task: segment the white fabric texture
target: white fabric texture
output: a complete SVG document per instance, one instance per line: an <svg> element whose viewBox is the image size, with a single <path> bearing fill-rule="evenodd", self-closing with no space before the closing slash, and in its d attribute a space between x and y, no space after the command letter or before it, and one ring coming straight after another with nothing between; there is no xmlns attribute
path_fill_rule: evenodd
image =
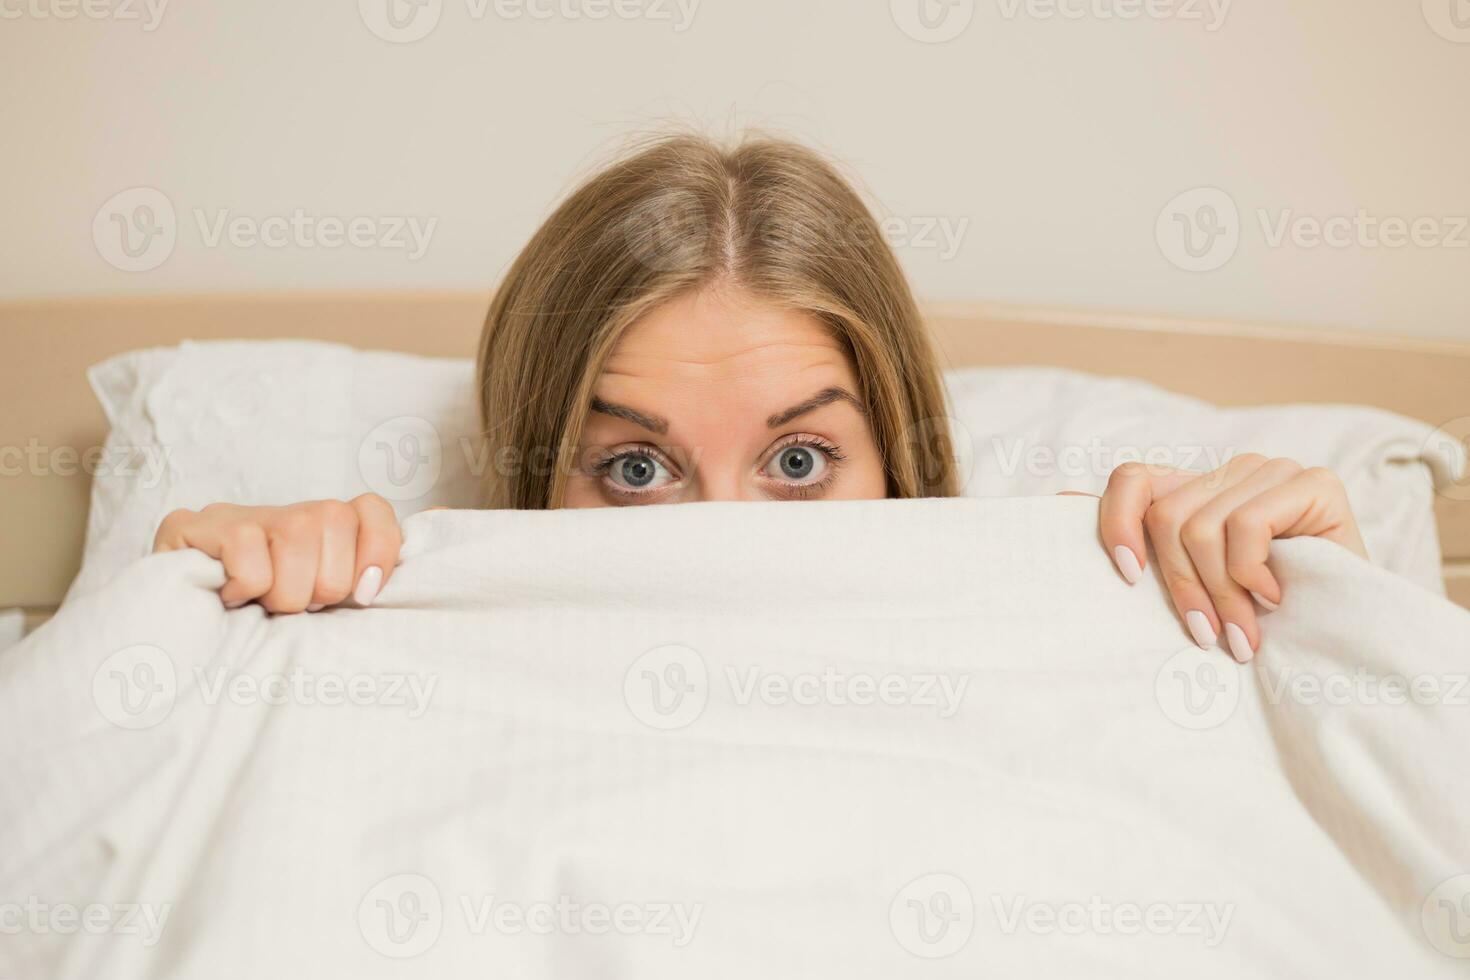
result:
<svg viewBox="0 0 1470 980"><path fill-rule="evenodd" d="M1095 500L1045 498L697 505L612 511L424 513L409 519L404 559L372 608L280 617L219 605L220 566L194 551L145 557L0 656L1 877L13 902L139 912L95 912L98 929L15 929L0 946L0 976L77 978L676 977L1328 977L1463 977L1470 952L1470 785L1463 779L1470 613L1325 541L1291 540L1272 547L1285 602L1263 618L1264 646L1249 666L1190 645L1153 573L1127 587L1097 543Z"/></svg>
<svg viewBox="0 0 1470 980"><path fill-rule="evenodd" d="M221 341L123 354L93 367L89 377L111 425L105 458L112 462L94 480L83 567L70 595L91 591L149 550L157 525L169 511L214 503L283 504L318 498L346 499L371 490L392 501L401 518L433 506L477 507L480 476L494 465L476 444L477 414L471 361L424 358L308 341ZM1343 478L1374 561L1442 593L1440 557L1432 508L1434 481L1447 486L1460 471L1464 449L1454 440L1430 441L1430 426L1390 413L1355 406L1287 406L1241 410L1222 409L1139 382L1047 368L967 369L946 374L957 438L966 496L1026 496L1066 489L1100 491L1113 467L1133 457L1195 469L1214 468L1241 452L1260 452L1331 468Z"/></svg>

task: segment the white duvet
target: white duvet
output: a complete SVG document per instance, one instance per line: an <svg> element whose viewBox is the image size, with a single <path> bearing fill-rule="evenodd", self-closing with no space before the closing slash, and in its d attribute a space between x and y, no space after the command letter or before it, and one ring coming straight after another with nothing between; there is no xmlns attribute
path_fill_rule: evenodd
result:
<svg viewBox="0 0 1470 980"><path fill-rule="evenodd" d="M0 657L0 978L724 977L1442 977L1470 970L1470 614L1325 542L1289 541L1272 551L1286 602L1264 620L1265 645L1250 666L1191 647L1154 578L1128 589L1096 540L1096 502L1083 498L720 505L560 513L438 512L410 518L404 560L374 607L284 618L219 606L220 566L196 552L148 557Z"/></svg>

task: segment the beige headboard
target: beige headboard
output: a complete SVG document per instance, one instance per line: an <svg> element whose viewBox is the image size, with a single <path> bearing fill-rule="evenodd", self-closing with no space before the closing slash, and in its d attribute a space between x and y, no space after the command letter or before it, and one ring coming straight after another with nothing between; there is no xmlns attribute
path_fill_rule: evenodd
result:
<svg viewBox="0 0 1470 980"><path fill-rule="evenodd" d="M927 312L948 365L1051 364L1099 373L1138 376L1168 388L1228 405L1292 402L1350 402L1379 406L1440 425L1470 416L1470 345L1367 334L1197 320L988 305L934 306ZM0 447L72 448L79 454L105 441L105 421L84 379L85 368L115 353L193 338L311 338L439 356L471 357L489 295L467 292L64 300L0 303ZM84 535L89 483L85 473L32 472L24 465L22 474L0 476L0 608L23 607L40 617L55 607L77 569ZM1470 500L1440 499L1441 540L1449 588L1458 601L1470 607Z"/></svg>

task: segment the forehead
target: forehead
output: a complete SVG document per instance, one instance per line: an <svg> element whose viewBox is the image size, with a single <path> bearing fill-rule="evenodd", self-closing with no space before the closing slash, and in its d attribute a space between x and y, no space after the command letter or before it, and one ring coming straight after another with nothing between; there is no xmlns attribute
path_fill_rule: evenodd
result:
<svg viewBox="0 0 1470 980"><path fill-rule="evenodd" d="M780 307L734 291L709 289L686 294L669 301L640 319L624 333L604 368L604 377L611 381L628 378L689 383L764 381L820 375L851 374L845 347L826 325L808 313Z"/></svg>

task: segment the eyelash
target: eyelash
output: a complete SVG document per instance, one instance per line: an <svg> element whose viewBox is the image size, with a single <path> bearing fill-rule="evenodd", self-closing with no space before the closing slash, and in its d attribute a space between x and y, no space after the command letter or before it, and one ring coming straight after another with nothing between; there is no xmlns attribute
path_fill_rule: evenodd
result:
<svg viewBox="0 0 1470 980"><path fill-rule="evenodd" d="M820 480L811 483L801 484L771 479L783 487L783 493L793 499L808 499L818 496L831 486L847 458L839 446L812 435L798 434L784 438L774 446L767 456L767 460L777 456L786 449L795 446L801 446L817 450L826 456L828 465L826 472Z"/></svg>
<svg viewBox="0 0 1470 980"><path fill-rule="evenodd" d="M632 490L615 485L607 475L612 466L618 462L631 456L646 455L671 472L677 472L677 468L667 456L659 448L649 444L631 444L612 452L606 452L592 464L591 473L600 479L605 489L614 496L631 501L657 494L658 490Z"/></svg>
<svg viewBox="0 0 1470 980"><path fill-rule="evenodd" d="M783 437L764 458L769 461L787 448L802 446L817 450L826 457L828 465L826 474L816 482L799 484L767 477L768 481L781 485L786 496L795 499L807 499L819 495L831 486L847 457L838 445L806 433ZM671 472L677 472L677 468L662 450L650 444L642 443L628 445L616 451L605 453L592 464L591 473L602 480L604 488L614 496L630 501L651 496L659 491L631 490L616 485L606 476L613 465L629 456L647 455Z"/></svg>

